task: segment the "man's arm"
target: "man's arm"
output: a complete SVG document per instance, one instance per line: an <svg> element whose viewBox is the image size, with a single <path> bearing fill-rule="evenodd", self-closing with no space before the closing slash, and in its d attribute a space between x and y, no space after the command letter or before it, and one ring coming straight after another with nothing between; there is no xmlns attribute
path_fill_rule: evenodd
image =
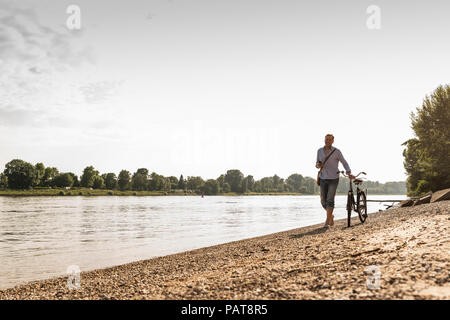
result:
<svg viewBox="0 0 450 320"><path fill-rule="evenodd" d="M338 158L339 160L343 165L345 169L347 174L351 174L351 170L347 162L343 156L340 150L339 149Z"/></svg>
<svg viewBox="0 0 450 320"><path fill-rule="evenodd" d="M319 160L319 156L320 148L317 152L316 167L317 168L321 168L321 162Z"/></svg>

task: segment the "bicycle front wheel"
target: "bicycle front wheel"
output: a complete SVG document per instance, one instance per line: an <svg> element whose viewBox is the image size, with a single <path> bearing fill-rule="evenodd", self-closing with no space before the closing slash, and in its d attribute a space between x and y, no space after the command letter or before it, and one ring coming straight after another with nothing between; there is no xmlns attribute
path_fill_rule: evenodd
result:
<svg viewBox="0 0 450 320"><path fill-rule="evenodd" d="M357 211L361 222L364 223L367 217L367 205L366 194L363 192L365 191L362 191L358 193L357 198Z"/></svg>

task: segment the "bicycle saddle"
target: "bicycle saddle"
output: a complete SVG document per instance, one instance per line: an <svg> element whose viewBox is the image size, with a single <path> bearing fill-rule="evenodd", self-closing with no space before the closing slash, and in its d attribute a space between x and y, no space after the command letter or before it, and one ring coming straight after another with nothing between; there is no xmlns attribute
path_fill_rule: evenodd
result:
<svg viewBox="0 0 450 320"><path fill-rule="evenodd" d="M360 179L355 179L354 178L353 183L357 185L362 183L364 181Z"/></svg>

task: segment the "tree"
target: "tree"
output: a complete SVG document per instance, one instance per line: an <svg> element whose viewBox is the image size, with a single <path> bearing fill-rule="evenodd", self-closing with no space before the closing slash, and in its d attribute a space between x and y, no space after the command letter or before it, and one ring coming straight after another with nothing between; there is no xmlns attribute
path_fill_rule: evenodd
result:
<svg viewBox="0 0 450 320"><path fill-rule="evenodd" d="M93 189L103 189L105 187L104 180L101 176L96 175L94 178L93 187L92 185Z"/></svg>
<svg viewBox="0 0 450 320"><path fill-rule="evenodd" d="M40 185L42 186L49 187L52 183L52 181L59 173L58 169L55 167L46 167L45 169L43 178L41 180Z"/></svg>
<svg viewBox="0 0 450 320"><path fill-rule="evenodd" d="M216 179L219 185L219 192L223 192L223 188L225 181L225 175L223 174L221 175Z"/></svg>
<svg viewBox="0 0 450 320"><path fill-rule="evenodd" d="M229 184L232 192L236 192L238 193L242 192L242 181L244 176L241 172L240 170L235 169L233 170L228 170L226 174L225 173L224 181Z"/></svg>
<svg viewBox="0 0 450 320"><path fill-rule="evenodd" d="M78 176L71 172L68 172L69 175L71 175L73 181L72 186L73 187L78 187L80 186L80 182L79 181Z"/></svg>
<svg viewBox="0 0 450 320"><path fill-rule="evenodd" d="M41 180L43 179L45 172L45 168L43 164L44 163L37 163L35 166L35 175L34 179L33 186L37 186L41 184Z"/></svg>
<svg viewBox="0 0 450 320"><path fill-rule="evenodd" d="M416 137L407 141L403 144L407 148L403 151L404 159L404 166L408 176L407 185L409 195L419 195L431 191L435 191L450 187L450 85L440 86L429 96L426 96L421 107L416 109L416 113L411 113L412 128Z"/></svg>
<svg viewBox="0 0 450 320"><path fill-rule="evenodd" d="M116 173L109 173L102 175L102 177L104 180L105 185L106 189L111 190L116 189L117 187L117 178L115 174Z"/></svg>
<svg viewBox="0 0 450 320"><path fill-rule="evenodd" d="M8 180L6 175L2 173L0 175L0 188L7 188L8 186Z"/></svg>
<svg viewBox="0 0 450 320"><path fill-rule="evenodd" d="M242 188L241 192L243 193L247 193L248 191L248 182L247 178L244 178L242 182Z"/></svg>
<svg viewBox="0 0 450 320"><path fill-rule="evenodd" d="M8 187L12 189L26 189L31 188L35 179L35 167L31 164L22 160L18 159L14 159L6 164L5 167L4 174L7 178L8 183Z"/></svg>
<svg viewBox="0 0 450 320"><path fill-rule="evenodd" d="M208 179L201 188L201 191L205 193L203 194L210 195L216 195L219 191L219 183L214 179Z"/></svg>
<svg viewBox="0 0 450 320"><path fill-rule="evenodd" d="M93 166L89 166L85 168L81 177L81 178L80 184L82 187L89 188L93 187L95 179L99 174L99 172L95 170Z"/></svg>
<svg viewBox="0 0 450 320"><path fill-rule="evenodd" d="M149 186L149 190L156 191L158 191L163 190L164 184L164 177L154 172L152 172L152 174L150 176Z"/></svg>
<svg viewBox="0 0 450 320"><path fill-rule="evenodd" d="M197 192L201 191L201 188L204 184L204 180L199 176L188 176L186 184L187 184L187 189L190 190Z"/></svg>
<svg viewBox="0 0 450 320"><path fill-rule="evenodd" d="M230 183L224 182L223 187L223 189L222 189L224 193L229 193L231 190L231 188L229 184Z"/></svg>
<svg viewBox="0 0 450 320"><path fill-rule="evenodd" d="M171 180L167 177L162 177L162 179L161 190L165 191L170 192L171 188Z"/></svg>
<svg viewBox="0 0 450 320"><path fill-rule="evenodd" d="M121 170L118 177L118 186L121 191L128 189L130 182L130 172L126 170Z"/></svg>
<svg viewBox="0 0 450 320"><path fill-rule="evenodd" d="M293 174L289 176L286 181L287 187L290 192L300 192L303 182L303 176L299 174Z"/></svg>
<svg viewBox="0 0 450 320"><path fill-rule="evenodd" d="M178 189L180 189L185 190L186 188L186 183L184 177L183 179L183 175L180 175L180 177L178 183Z"/></svg>
<svg viewBox="0 0 450 320"><path fill-rule="evenodd" d="M175 177L175 176L171 176L168 178L170 182L170 189L173 190L177 189L178 187L178 178Z"/></svg>
<svg viewBox="0 0 450 320"><path fill-rule="evenodd" d="M146 169L138 169L133 175L131 183L132 187L132 190L140 191L147 190L148 186L148 170Z"/></svg>
<svg viewBox="0 0 450 320"><path fill-rule="evenodd" d="M248 175L246 178L247 182L248 191L253 191L253 190L255 183L254 177L252 175Z"/></svg>
<svg viewBox="0 0 450 320"><path fill-rule="evenodd" d="M53 186L63 188L67 187L71 187L73 185L74 179L73 181L73 176L69 173L62 173L53 178L52 183Z"/></svg>

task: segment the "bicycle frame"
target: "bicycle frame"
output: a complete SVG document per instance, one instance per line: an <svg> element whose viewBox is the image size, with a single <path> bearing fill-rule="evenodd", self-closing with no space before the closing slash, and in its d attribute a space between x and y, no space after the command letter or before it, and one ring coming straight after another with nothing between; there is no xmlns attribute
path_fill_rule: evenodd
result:
<svg viewBox="0 0 450 320"><path fill-rule="evenodd" d="M348 215L347 220L347 224L350 228L351 212L354 211L358 213L358 204L360 201L360 196L363 192L359 187L357 183L356 186L356 202L355 200L353 188L353 180L349 176L344 173L344 171L340 171L339 173L340 173L345 177L346 177L350 178L349 181L349 188L347 200L347 205L346 207ZM367 174L365 172L361 172L354 178L356 179L359 175L363 174Z"/></svg>

